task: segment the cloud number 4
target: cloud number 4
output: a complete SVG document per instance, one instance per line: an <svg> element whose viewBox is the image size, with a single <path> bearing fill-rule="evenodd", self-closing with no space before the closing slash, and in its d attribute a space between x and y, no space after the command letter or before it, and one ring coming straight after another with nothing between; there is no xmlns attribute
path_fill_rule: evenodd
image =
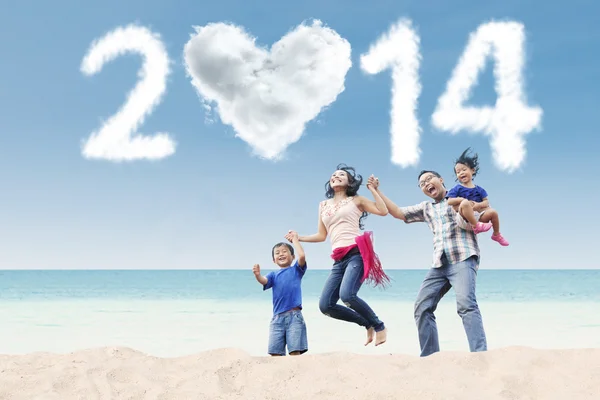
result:
<svg viewBox="0 0 600 400"><path fill-rule="evenodd" d="M516 22L490 22L480 25L476 31L471 34L467 46L447 84L446 90L440 97L431 119L433 127L455 134L462 130L489 135L495 164L501 170L513 172L523 163L526 153L524 136L534 130L541 128L542 108L527 105L523 91L523 73L525 33L523 25ZM476 85L478 76L484 67L486 59L491 54L493 55L497 100L494 107L475 107L464 105L472 89Z"/></svg>
<svg viewBox="0 0 600 400"><path fill-rule="evenodd" d="M101 71L104 65L124 53L133 52L141 54L145 59L139 74L141 79L129 94L126 102L117 113L104 122L98 131L93 132L83 144L82 153L86 159L103 159L113 161L129 161L143 159L161 159L173 154L175 150L175 143L167 133L159 133L152 136L144 136L136 132L145 119L161 101L166 89L166 79L170 72L168 54L159 36L146 28L132 25L115 29L93 43L81 63L81 73L90 76Z"/></svg>

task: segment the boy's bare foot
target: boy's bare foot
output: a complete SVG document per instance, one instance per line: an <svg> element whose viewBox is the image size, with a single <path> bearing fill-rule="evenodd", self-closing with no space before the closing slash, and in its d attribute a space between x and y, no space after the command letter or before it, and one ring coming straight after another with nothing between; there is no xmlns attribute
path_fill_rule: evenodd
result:
<svg viewBox="0 0 600 400"><path fill-rule="evenodd" d="M385 329L379 332L376 332L376 337L375 346L378 346L386 342L387 336L387 328L383 328Z"/></svg>
<svg viewBox="0 0 600 400"><path fill-rule="evenodd" d="M366 346L371 343L374 339L375 335L375 331L373 327L372 327L368 329L367 330L367 341L365 342L365 346Z"/></svg>

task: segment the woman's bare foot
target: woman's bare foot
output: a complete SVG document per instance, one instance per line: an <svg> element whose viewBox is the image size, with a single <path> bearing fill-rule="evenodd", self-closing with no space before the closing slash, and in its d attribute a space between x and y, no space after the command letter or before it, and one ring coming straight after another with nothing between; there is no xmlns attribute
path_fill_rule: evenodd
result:
<svg viewBox="0 0 600 400"><path fill-rule="evenodd" d="M386 342L387 336L387 328L383 328L385 329L379 332L376 332L376 335L375 346L378 346Z"/></svg>
<svg viewBox="0 0 600 400"><path fill-rule="evenodd" d="M375 335L375 331L373 327L372 327L368 329L367 330L367 340L365 344L365 346L366 346L371 343L374 339Z"/></svg>

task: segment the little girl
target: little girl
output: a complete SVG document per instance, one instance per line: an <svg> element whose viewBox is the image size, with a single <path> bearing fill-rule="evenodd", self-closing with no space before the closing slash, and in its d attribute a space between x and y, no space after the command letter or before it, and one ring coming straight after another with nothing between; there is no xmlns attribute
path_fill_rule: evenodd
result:
<svg viewBox="0 0 600 400"><path fill-rule="evenodd" d="M485 189L473 183L473 178L476 176L479 169L478 160L478 155L469 156L468 153L471 148L467 148L455 162L454 170L459 183L448 192L449 204L455 208L460 214L464 218L474 226L476 226L478 221L487 225L491 222L493 229L493 233L491 239L503 246L508 246L509 244L503 237L499 230L499 219L497 211L489 207L488 195Z"/></svg>

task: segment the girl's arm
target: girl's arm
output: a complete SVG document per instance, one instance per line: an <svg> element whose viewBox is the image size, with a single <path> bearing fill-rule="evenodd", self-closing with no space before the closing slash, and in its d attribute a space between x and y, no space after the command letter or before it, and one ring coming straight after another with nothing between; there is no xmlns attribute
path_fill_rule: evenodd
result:
<svg viewBox="0 0 600 400"><path fill-rule="evenodd" d="M459 195L461 191L461 187L460 185L456 185L448 191L446 195L448 199L448 205L452 206L455 210L458 210L458 208L463 201L468 199L464 198L460 196ZM470 201L471 205L474 207L476 203L474 201Z"/></svg>
<svg viewBox="0 0 600 400"><path fill-rule="evenodd" d="M489 202L487 197L485 198L484 198L482 202L477 203L476 201L473 208L473 210L478 212L483 210L489 207Z"/></svg>
<svg viewBox="0 0 600 400"><path fill-rule="evenodd" d="M454 206L459 206L464 199L465 198L457 197L453 197L448 199L448 204L451 206L456 207Z"/></svg>
<svg viewBox="0 0 600 400"><path fill-rule="evenodd" d="M448 204L458 210L458 206L466 199L458 195L459 194L460 186L456 185L448 191L446 195L448 198ZM473 206L476 203L472 202L471 202Z"/></svg>
<svg viewBox="0 0 600 400"><path fill-rule="evenodd" d="M473 209L478 212L483 210L489 207L488 194L486 190L482 187L477 185L476 189L481 197L483 202L475 203Z"/></svg>

